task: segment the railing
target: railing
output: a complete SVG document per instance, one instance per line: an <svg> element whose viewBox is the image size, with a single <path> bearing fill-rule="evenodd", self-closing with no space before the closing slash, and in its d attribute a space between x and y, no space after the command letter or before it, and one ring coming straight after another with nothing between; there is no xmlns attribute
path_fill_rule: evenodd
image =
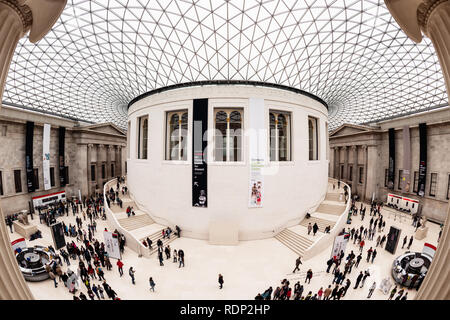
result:
<svg viewBox="0 0 450 320"><path fill-rule="evenodd" d="M340 182L345 186L347 186L349 195L344 212L342 213L329 233L324 234L314 243L313 243L311 247L306 250L302 258L305 260L307 260L318 254L320 252L326 249L329 245L332 239L340 233L345 227L347 220L351 204L351 190L349 186L342 181ZM337 179L329 178L329 181L337 182Z"/></svg>
<svg viewBox="0 0 450 320"><path fill-rule="evenodd" d="M127 230L121 226L115 215L111 210L106 199L106 191L115 185L117 181L117 178L115 178L105 183L103 190L104 201L105 213L106 214L108 223L112 228L117 229L120 233L124 235L126 242L127 247L136 252L139 256L150 257L150 252L148 248L147 248Z"/></svg>

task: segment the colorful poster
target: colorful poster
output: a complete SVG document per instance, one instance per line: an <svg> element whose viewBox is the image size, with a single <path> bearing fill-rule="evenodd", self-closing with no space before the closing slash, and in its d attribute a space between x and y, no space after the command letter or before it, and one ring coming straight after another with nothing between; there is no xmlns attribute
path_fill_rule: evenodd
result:
<svg viewBox="0 0 450 320"><path fill-rule="evenodd" d="M249 156L250 167L249 180L249 208L259 208L263 206L264 192L264 187L263 170L265 166L267 149L266 131L265 124L265 118L264 99L258 98L249 98L249 119L251 131L249 131L249 141L250 145Z"/></svg>
<svg viewBox="0 0 450 320"><path fill-rule="evenodd" d="M104 231L104 237L105 249L108 254L109 258L121 259L121 255L118 238L118 234L106 231Z"/></svg>
<svg viewBox="0 0 450 320"><path fill-rule="evenodd" d="M48 190L51 189L50 172L50 131L51 129L50 124L44 124L43 133L43 168L44 186L44 190Z"/></svg>

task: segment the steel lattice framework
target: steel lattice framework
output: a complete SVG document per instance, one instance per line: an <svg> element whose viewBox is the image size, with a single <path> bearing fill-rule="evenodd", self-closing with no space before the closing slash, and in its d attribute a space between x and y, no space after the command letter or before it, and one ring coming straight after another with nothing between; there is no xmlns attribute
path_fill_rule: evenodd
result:
<svg viewBox="0 0 450 320"><path fill-rule="evenodd" d="M436 54L430 41L426 39L420 44L412 43L400 29L381 0L238 0L129 0L73 0L69 0L63 14L50 33L37 44L31 44L25 38L21 40L14 55L7 81L4 98L6 103L69 117L97 122L110 121L122 127L126 126L126 106L134 97L151 90L180 83L210 80L245 80L267 82L298 88L316 95L328 103L330 116L330 130L345 122L360 123L403 114L425 111L447 103L445 85Z"/></svg>

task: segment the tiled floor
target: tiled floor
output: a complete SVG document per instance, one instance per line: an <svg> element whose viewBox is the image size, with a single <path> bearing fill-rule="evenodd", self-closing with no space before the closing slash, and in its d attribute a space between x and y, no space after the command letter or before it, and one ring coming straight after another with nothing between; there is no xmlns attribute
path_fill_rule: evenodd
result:
<svg viewBox="0 0 450 320"><path fill-rule="evenodd" d="M332 243L321 253L308 261L304 261L300 272L292 273L297 255L274 238L255 241L244 241L235 246L210 246L207 241L184 238L180 238L170 243L171 249L184 249L186 268L180 268L169 259L162 268L154 255L151 259L140 258L132 251L126 248L123 258L124 264L124 276L120 278L115 264L112 271L105 271L106 280L122 299L253 299L258 292L262 292L270 286L275 288L283 278L289 279L292 286L299 279L303 284L306 270L312 268L314 275L310 284L305 285L304 295L311 291L315 294L319 288L328 286L332 280L331 274L326 274L326 261L330 255ZM379 284L383 278L390 277L390 270L393 259L405 251L401 249L401 240L395 255L379 248L374 264L366 263L366 252L369 246L375 247L376 234L373 241L366 241L366 247L359 269L354 269L349 277L353 286L359 270L371 269L371 275L361 289L349 289L344 299L366 299L369 288L375 280ZM61 282L56 289L51 280L37 283L28 283L35 299L73 299L71 295ZM412 235L414 230L410 221L405 219L401 222L385 211L386 226L384 233L388 232L391 224L402 229L401 238ZM426 239L419 241L415 239L411 249L415 251L421 251L425 242L436 245L439 228L436 224L428 223L429 231ZM28 244L52 245L52 239L49 229L35 218L32 222L38 225L44 237ZM136 271L136 285L132 285L127 271L131 265ZM370 218L368 211L364 222L357 217L351 226L359 227L361 224L368 225ZM370 299L388 299L380 290L376 290ZM156 283L156 292L150 292L148 281L151 275ZM224 288L219 290L217 280L219 272L224 276ZM350 241L346 253L353 249L356 254L359 248ZM108 222L98 220L97 230L103 230ZM73 223L75 219L72 215L58 219ZM407 295L412 299L416 293L415 289ZM21 237L16 234L10 234L12 240ZM86 294L85 286L80 284L81 290ZM104 239L100 232L97 238ZM74 263L71 268L75 269Z"/></svg>

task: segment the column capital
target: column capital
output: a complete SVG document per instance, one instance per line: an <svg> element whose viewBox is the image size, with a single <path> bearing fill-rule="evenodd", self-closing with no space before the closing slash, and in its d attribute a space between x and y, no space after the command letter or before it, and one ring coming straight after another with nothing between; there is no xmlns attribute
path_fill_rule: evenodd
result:
<svg viewBox="0 0 450 320"><path fill-rule="evenodd" d="M27 5L23 3L26 1L10 0L0 0L0 4L6 5L8 7L16 13L19 17L21 21L23 29L23 33L27 32L31 26L33 22L33 18L31 8Z"/></svg>
<svg viewBox="0 0 450 320"><path fill-rule="evenodd" d="M362 150L367 150L368 146L367 145L363 145L361 146Z"/></svg>
<svg viewBox="0 0 450 320"><path fill-rule="evenodd" d="M355 151L356 150L358 146L356 145L352 145L351 148L351 150Z"/></svg>
<svg viewBox="0 0 450 320"><path fill-rule="evenodd" d="M448 0L422 0L420 4L418 5L417 10L417 20L419 25L425 34L429 34L428 33L427 27L430 16L435 9L440 5L444 3L450 1Z"/></svg>
<svg viewBox="0 0 450 320"><path fill-rule="evenodd" d="M100 149L105 147L105 145L103 144L97 144L97 147Z"/></svg>
<svg viewBox="0 0 450 320"><path fill-rule="evenodd" d="M94 146L94 144L90 143L88 143L87 146L89 148L93 148Z"/></svg>

